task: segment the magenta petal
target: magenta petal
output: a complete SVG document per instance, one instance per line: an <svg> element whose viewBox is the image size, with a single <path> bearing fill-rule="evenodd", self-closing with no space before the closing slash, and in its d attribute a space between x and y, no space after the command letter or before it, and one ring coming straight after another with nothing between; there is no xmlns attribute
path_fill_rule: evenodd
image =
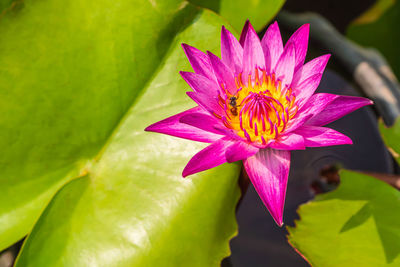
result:
<svg viewBox="0 0 400 267"><path fill-rule="evenodd" d="M243 59L243 77L246 81L249 74L254 74L255 68L265 69L265 60L264 55L259 38L258 38L257 34L251 26L247 32L246 39L244 44Z"/></svg>
<svg viewBox="0 0 400 267"><path fill-rule="evenodd" d="M256 154L259 150L260 149L248 143L241 141L238 140L231 146L226 150L226 158L228 163L235 162L241 160L243 160Z"/></svg>
<svg viewBox="0 0 400 267"><path fill-rule="evenodd" d="M279 226L283 226L283 213L286 191L288 175L289 175L290 161L290 151L267 149L261 149L257 154L249 158L244 161L244 166L249 177L258 194L274 219Z"/></svg>
<svg viewBox="0 0 400 267"><path fill-rule="evenodd" d="M299 69L303 64L306 56L308 44L309 34L309 24L304 24L290 37L286 45L286 46L290 43L292 42L295 46L295 52L296 56L295 65L295 70Z"/></svg>
<svg viewBox="0 0 400 267"><path fill-rule="evenodd" d="M214 96L218 95L220 90L218 85L216 82L209 79L199 74L190 72L185 72L181 71L180 73L182 77L188 84L196 93L209 94Z"/></svg>
<svg viewBox="0 0 400 267"><path fill-rule="evenodd" d="M213 80L215 79L212 67L208 57L206 54L196 48L186 44L182 44L183 49L195 73L199 74L208 78L209 79Z"/></svg>
<svg viewBox="0 0 400 267"><path fill-rule="evenodd" d="M214 70L215 75L220 86L232 94L236 93L236 89L237 90L234 78L234 74L232 70L228 67L216 56L210 52L208 51L207 53L210 59L210 61Z"/></svg>
<svg viewBox="0 0 400 267"><path fill-rule="evenodd" d="M217 97L214 97L209 94L200 93L192 92L186 92L187 95L194 101L199 105L209 112L211 114L215 113L216 114L220 115L224 114L224 110L222 108L218 103L218 101Z"/></svg>
<svg viewBox="0 0 400 267"><path fill-rule="evenodd" d="M288 135L280 137L279 139L269 144L268 147L271 148L279 150L304 150L305 148L304 140L303 136L300 135L295 133L289 133Z"/></svg>
<svg viewBox="0 0 400 267"><path fill-rule="evenodd" d="M221 128L225 126L219 120L207 113L191 113L183 116L179 119L180 122L186 124L196 127L205 131L215 133L221 135L221 131L217 130L217 128Z"/></svg>
<svg viewBox="0 0 400 267"><path fill-rule="evenodd" d="M292 87L294 93L296 97L296 103L300 109L305 103L306 103L311 96L312 96L319 85L322 77L322 74L316 74L312 76L305 80L296 87Z"/></svg>
<svg viewBox="0 0 400 267"><path fill-rule="evenodd" d="M202 142L211 143L221 139L221 135L205 131L195 127L185 124L179 122L180 118L186 115L195 114L206 114L204 110L198 106L194 108L190 109L153 124L149 126L145 129L147 131L156 132L178 137L191 140Z"/></svg>
<svg viewBox="0 0 400 267"><path fill-rule="evenodd" d="M280 57L283 52L283 45L281 36L277 21L275 22L269 26L261 41L261 45L265 55L265 59L266 69L268 73L270 73L274 71L276 64Z"/></svg>
<svg viewBox="0 0 400 267"><path fill-rule="evenodd" d="M243 48L244 46L245 41L247 34L247 33L249 30L250 29L254 31L255 31L249 20L246 20L244 27L242 29L240 37L239 42Z"/></svg>
<svg viewBox="0 0 400 267"><path fill-rule="evenodd" d="M220 115L224 113L224 111L218 103L219 88L216 82L212 81L205 77L201 75L195 73L187 72L179 72L183 78L194 91L195 92L187 92L187 95L194 100L197 104L201 106L212 114L213 113Z"/></svg>
<svg viewBox="0 0 400 267"><path fill-rule="evenodd" d="M225 155L227 148L235 143L235 141L225 138L223 138L208 146L193 156L184 169L182 174L184 178L185 177L192 174L213 168L222 164L226 162L226 157Z"/></svg>
<svg viewBox="0 0 400 267"><path fill-rule="evenodd" d="M314 59L308 62L299 68L295 73L293 77L292 84L291 83L292 88L295 88L305 80L316 74L322 74L324 71L328 61L330 57L330 54L327 54Z"/></svg>
<svg viewBox="0 0 400 267"><path fill-rule="evenodd" d="M311 96L307 102L299 109L297 113L292 119L289 124L286 128L285 132L287 133L291 132L295 130L301 126L307 121L323 110L333 101L340 96L332 94L324 93L319 93Z"/></svg>
<svg viewBox="0 0 400 267"><path fill-rule="evenodd" d="M233 71L235 75L239 74L242 70L243 48L242 47L235 37L223 26L222 28L221 37L221 58L224 63L228 66L230 66Z"/></svg>
<svg viewBox="0 0 400 267"><path fill-rule="evenodd" d="M324 127L314 126L303 126L296 130L296 133L302 135L304 139L305 145L308 147L313 147L330 146L337 145L352 144L352 140L345 135L332 129Z"/></svg>
<svg viewBox="0 0 400 267"><path fill-rule="evenodd" d="M323 111L316 115L306 122L307 125L322 126L334 121L364 106L373 104L373 102L367 98L350 96L343 96L339 95L337 98L328 105L327 105Z"/></svg>
<svg viewBox="0 0 400 267"><path fill-rule="evenodd" d="M292 81L294 71L295 55L295 48L294 44L288 44L283 52L276 65L275 70L275 74L278 80L281 80L283 85L290 85Z"/></svg>

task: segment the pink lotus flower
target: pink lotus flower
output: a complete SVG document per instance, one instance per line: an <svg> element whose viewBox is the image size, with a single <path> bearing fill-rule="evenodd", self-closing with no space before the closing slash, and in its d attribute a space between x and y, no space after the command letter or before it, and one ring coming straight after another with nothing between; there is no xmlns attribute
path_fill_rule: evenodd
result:
<svg viewBox="0 0 400 267"><path fill-rule="evenodd" d="M263 202L279 226L283 225L283 212L290 162L290 151L314 147L353 144L350 138L334 130L323 126L363 106L373 104L370 100L360 97L343 96L324 93L313 94L318 86L330 55L323 55L304 64L308 44L309 24L304 25L295 32L284 47L277 22L270 25L261 42L250 23L246 22L239 41L222 26L221 43L221 59L210 52L206 54L191 46L183 44L183 48L195 72L180 72L183 78L194 91L186 93L198 106L151 125L146 130L212 144L196 154L189 162L183 171L183 177L212 168L227 162L243 161L247 174Z"/></svg>

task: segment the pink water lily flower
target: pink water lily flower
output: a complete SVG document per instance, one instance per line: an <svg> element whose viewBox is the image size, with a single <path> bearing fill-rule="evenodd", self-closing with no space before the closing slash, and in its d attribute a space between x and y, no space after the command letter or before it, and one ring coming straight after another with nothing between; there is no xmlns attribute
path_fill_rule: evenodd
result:
<svg viewBox="0 0 400 267"><path fill-rule="evenodd" d="M304 64L308 44L309 24L304 25L297 30L283 47L280 31L276 22L270 25L261 41L250 23L246 22L239 41L227 30L222 26L221 43L221 59L210 52L204 53L193 47L183 44L183 48L194 72L180 72L183 78L193 90L187 94L198 106L151 125L146 130L170 135L211 144L196 154L188 163L183 171L183 177L212 168L227 162L243 161L246 172L263 202L278 225L283 225L283 211L290 164L290 151L314 147L353 144L350 138L334 130L323 126L363 106L373 104L370 100L360 97L345 96L322 93L313 94L320 82L324 70L330 55L323 55Z"/></svg>

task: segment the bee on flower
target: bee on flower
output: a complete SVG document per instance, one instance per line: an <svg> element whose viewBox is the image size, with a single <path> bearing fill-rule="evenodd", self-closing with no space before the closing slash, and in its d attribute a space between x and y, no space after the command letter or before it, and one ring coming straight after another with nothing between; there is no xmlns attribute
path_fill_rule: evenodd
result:
<svg viewBox="0 0 400 267"><path fill-rule="evenodd" d="M210 52L205 53L186 44L182 45L194 72L180 72L183 78L193 90L186 93L198 106L158 122L146 128L146 130L211 144L191 158L183 171L183 177L218 166L224 163L242 160L247 174L263 202L278 225L283 226L283 211L290 165L290 151L314 147L353 144L350 138L332 129L323 126L363 106L372 104L371 100L361 97L345 96L323 93L314 94L319 84L330 55L323 55L304 64L308 45L309 25L304 25L297 30L284 46L277 22L270 25L261 41L249 21L247 21L238 40L223 26L221 36L221 59Z"/></svg>

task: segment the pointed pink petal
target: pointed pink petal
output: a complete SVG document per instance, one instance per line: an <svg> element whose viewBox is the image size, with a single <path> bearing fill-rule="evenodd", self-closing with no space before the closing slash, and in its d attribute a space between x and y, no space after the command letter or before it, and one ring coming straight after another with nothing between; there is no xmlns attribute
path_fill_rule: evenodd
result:
<svg viewBox="0 0 400 267"><path fill-rule="evenodd" d="M151 125L144 130L154 132L161 133L182 138L202 142L211 143L221 139L221 135L205 131L195 127L185 124L179 122L180 118L186 115L193 114L207 114L201 107L196 107L180 113L158 122Z"/></svg>
<svg viewBox="0 0 400 267"><path fill-rule="evenodd" d="M269 144L268 147L271 148L279 150L304 150L305 148L304 139L301 135L294 133L289 133L289 134L285 136L279 137L279 139Z"/></svg>
<svg viewBox="0 0 400 267"><path fill-rule="evenodd" d="M187 92L187 95L194 100L197 104L201 106L206 110L213 114L213 112L219 115L223 114L225 112L222 108L218 103L218 95L220 94L219 90L220 90L216 82L212 81L205 77L199 74L188 72L179 72L183 78L194 91L195 92Z"/></svg>
<svg viewBox="0 0 400 267"><path fill-rule="evenodd" d="M235 75L239 74L242 70L243 49L242 47L235 37L223 26L222 28L221 37L221 58L224 63L231 68Z"/></svg>
<svg viewBox="0 0 400 267"><path fill-rule="evenodd" d="M248 33L249 29L252 29L254 31L255 31L249 20L246 20L245 24L243 28L240 36L239 43L240 43L243 48L244 46L245 40L247 35L247 31Z"/></svg>
<svg viewBox="0 0 400 267"><path fill-rule="evenodd" d="M236 85L234 78L234 74L231 69L224 64L219 58L210 52L208 51L207 53L210 59L211 64L214 70L215 75L219 84L221 88L223 88L232 94L236 93L237 90Z"/></svg>
<svg viewBox="0 0 400 267"><path fill-rule="evenodd" d="M190 113L192 114L187 114L182 116L179 120L182 123L190 125L194 127L196 127L205 131L215 133L221 135L221 131L217 130L217 128L225 127L224 126L219 119L207 113Z"/></svg>
<svg viewBox="0 0 400 267"><path fill-rule="evenodd" d="M224 110L222 108L218 103L218 101L217 97L212 96L209 94L200 93L192 92L186 92L187 95L194 101L199 105L209 112L210 114L217 113L215 114L222 116L220 115L224 114Z"/></svg>
<svg viewBox="0 0 400 267"><path fill-rule="evenodd" d="M345 135L332 129L323 127L315 126L303 126L298 129L294 132L303 136L305 143L306 147L315 147L330 146L337 145L352 144L352 140Z"/></svg>
<svg viewBox="0 0 400 267"><path fill-rule="evenodd" d="M256 154L259 150L260 149L252 145L242 141L237 141L231 146L226 150L226 154L225 155L228 163L235 162L241 160L243 160Z"/></svg>
<svg viewBox="0 0 400 267"><path fill-rule="evenodd" d="M280 57L283 52L283 44L278 24L275 20L275 22L269 26L267 30L262 39L261 45L265 55L265 59L266 69L268 73L274 72L276 64Z"/></svg>
<svg viewBox="0 0 400 267"><path fill-rule="evenodd" d="M196 93L209 94L215 96L219 94L220 90L218 85L216 82L209 79L199 74L190 72L185 72L181 71L180 73L182 77L188 84Z"/></svg>
<svg viewBox="0 0 400 267"><path fill-rule="evenodd" d="M267 149L261 149L257 154L249 158L244 161L244 166L249 177L258 194L274 219L279 226L283 226L283 214L286 191L288 175L289 175L290 161L290 151Z"/></svg>
<svg viewBox="0 0 400 267"><path fill-rule="evenodd" d="M292 42L295 46L295 55L296 53L295 68L293 69L297 70L303 65L306 55L307 51L309 35L309 24L304 24L291 36L286 44L286 46L290 43Z"/></svg>
<svg viewBox="0 0 400 267"><path fill-rule="evenodd" d="M296 87L292 87L294 95L296 96L296 103L300 109L305 103L306 103L311 96L312 96L319 85L322 77L322 74L316 74L312 76L305 80Z"/></svg>
<svg viewBox="0 0 400 267"><path fill-rule="evenodd" d="M211 64L207 55L201 51L194 47L190 46L186 44L182 44L182 47L195 73L199 74L208 78L209 79L213 80L215 79Z"/></svg>
<svg viewBox="0 0 400 267"><path fill-rule="evenodd" d="M307 102L299 109L297 113L289 122L286 128L285 133L291 132L295 130L301 126L307 121L323 110L333 101L340 96L332 94L324 93L319 93L311 96Z"/></svg>
<svg viewBox="0 0 400 267"><path fill-rule="evenodd" d="M306 125L321 126L325 125L338 119L364 106L373 104L373 102L367 98L350 96L341 96L340 96L326 106L324 110L314 116L306 122Z"/></svg>
<svg viewBox="0 0 400 267"><path fill-rule="evenodd" d="M328 61L330 57L330 53L325 55L321 56L310 61L305 64L298 69L295 73L293 77L292 84L291 83L292 88L295 88L305 80L316 74L323 74L324 71Z"/></svg>
<svg viewBox="0 0 400 267"><path fill-rule="evenodd" d="M256 68L265 69L265 60L263 52L260 41L256 33L252 27L247 31L247 33L244 45L243 58L243 78L246 82L248 79L248 75L254 73Z"/></svg>
<svg viewBox="0 0 400 267"><path fill-rule="evenodd" d="M243 141L243 139L237 135L236 131L235 131L232 129L228 128L224 125L222 126L216 125L215 128L219 134L223 135L230 138L231 139L239 141Z"/></svg>
<svg viewBox="0 0 400 267"><path fill-rule="evenodd" d="M291 43L286 46L277 63L275 69L275 74L277 79L282 81L282 85L290 85L292 81L294 71L295 57L295 46Z"/></svg>
<svg viewBox="0 0 400 267"><path fill-rule="evenodd" d="M192 174L213 168L222 164L226 162L225 153L229 146L233 145L236 142L227 138L223 138L208 146L193 156L184 169L182 174L184 178L185 177Z"/></svg>

